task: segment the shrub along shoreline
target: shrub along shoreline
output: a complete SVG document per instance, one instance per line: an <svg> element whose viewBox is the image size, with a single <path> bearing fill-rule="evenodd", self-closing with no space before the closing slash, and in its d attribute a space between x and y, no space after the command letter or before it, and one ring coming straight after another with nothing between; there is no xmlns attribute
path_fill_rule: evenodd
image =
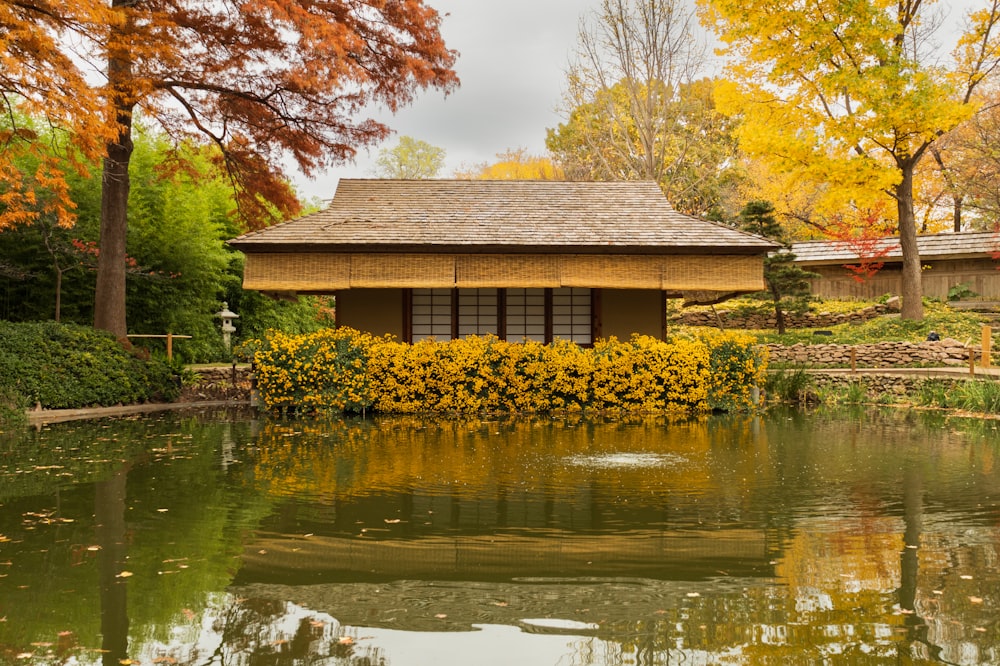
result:
<svg viewBox="0 0 1000 666"><path fill-rule="evenodd" d="M0 410L6 418L15 418L27 409L40 406L46 409L74 409L87 407L172 401L180 394L180 372L164 360L143 358L129 351L110 334L90 327L52 322L16 323L0 321Z"/></svg>
<svg viewBox="0 0 1000 666"><path fill-rule="evenodd" d="M711 332L664 341L640 335L623 342L611 337L586 348L564 340L546 344L535 342L505 342L493 336L475 336L443 342L428 340L412 344L399 342L389 336L378 337L348 328L336 328L299 336L273 332L263 340L252 343L248 351L254 365L258 393L264 409L275 411L365 413L478 412L629 411L700 413L714 410L747 411L759 407L758 387L766 369L766 354L751 335L733 332Z"/></svg>
<svg viewBox="0 0 1000 666"><path fill-rule="evenodd" d="M547 413L560 411L599 412L632 411L694 414L712 411L753 411L767 402L902 405L1000 413L1000 382L993 380L970 382L963 377L945 380L914 378L887 385L888 378L824 378L807 372L800 363L767 372L768 349L752 333L710 330L683 332L666 341L638 335L626 341L602 340L587 348L570 343L504 342L491 335L444 342L424 341L412 345L342 327L299 336L273 332L244 346L245 359L254 361L260 407L272 413ZM106 333L74 324L0 322L0 421L24 422L27 409L80 409L176 401L181 394L181 365L134 355ZM249 386L229 386L227 396L246 395ZM200 395L197 382L189 382L188 395Z"/></svg>

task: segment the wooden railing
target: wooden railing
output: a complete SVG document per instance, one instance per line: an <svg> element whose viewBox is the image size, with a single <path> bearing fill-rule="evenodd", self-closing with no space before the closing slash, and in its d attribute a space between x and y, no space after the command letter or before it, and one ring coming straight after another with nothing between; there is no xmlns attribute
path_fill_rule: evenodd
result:
<svg viewBox="0 0 1000 666"><path fill-rule="evenodd" d="M166 335L148 334L128 334L127 338L151 338L166 339L166 354L168 360L172 360L173 340L178 339L189 339L193 336L174 334L168 332Z"/></svg>

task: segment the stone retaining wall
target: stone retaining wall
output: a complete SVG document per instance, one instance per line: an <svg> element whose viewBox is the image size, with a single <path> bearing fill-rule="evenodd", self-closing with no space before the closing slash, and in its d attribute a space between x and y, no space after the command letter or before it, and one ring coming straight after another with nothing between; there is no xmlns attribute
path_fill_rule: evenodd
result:
<svg viewBox="0 0 1000 666"><path fill-rule="evenodd" d="M691 326L718 327L720 319L724 328L731 329L758 330L775 329L776 325L774 313L752 313L744 314L736 311L720 310L716 312L701 310L689 310L671 318L672 323ZM787 328L826 328L847 323L862 323L894 310L890 306L878 304L850 313L811 312L800 315L784 313Z"/></svg>
<svg viewBox="0 0 1000 666"><path fill-rule="evenodd" d="M811 367L851 367L853 349L854 363L857 367L879 368L884 367L915 367L941 365L951 366L968 365L970 353L976 354L977 350L949 337L939 341L914 343L910 342L886 342L853 345L833 344L817 344L809 345L802 343L791 345L767 344L771 364L792 364Z"/></svg>
<svg viewBox="0 0 1000 666"><path fill-rule="evenodd" d="M812 375L817 387L846 389L853 384L858 384L863 387L866 395L870 399L877 402L880 397L887 396L897 397L916 394L926 384L930 382L943 386L946 390L950 390L957 384L968 379L916 377L910 376L824 374L820 372Z"/></svg>
<svg viewBox="0 0 1000 666"><path fill-rule="evenodd" d="M866 394L876 398L881 395L909 395L928 382L946 385L949 389L959 382L967 381L963 379L957 379L934 377L904 377L888 375L826 375L821 372L816 372L813 376L817 386L821 388L834 387L845 388L853 384L859 384L864 387Z"/></svg>
<svg viewBox="0 0 1000 666"><path fill-rule="evenodd" d="M181 399L177 400L183 402L192 401L249 401L251 389L251 372L248 366L227 367L223 366L203 368L193 370L198 377L190 386L183 387Z"/></svg>

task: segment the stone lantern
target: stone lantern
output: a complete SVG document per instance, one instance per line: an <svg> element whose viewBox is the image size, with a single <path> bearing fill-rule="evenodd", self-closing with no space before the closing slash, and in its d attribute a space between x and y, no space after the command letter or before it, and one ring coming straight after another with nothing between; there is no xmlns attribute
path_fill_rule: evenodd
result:
<svg viewBox="0 0 1000 666"><path fill-rule="evenodd" d="M222 320L221 327L224 345L227 351L231 349L231 334L235 333L236 329L232 322L240 316L229 310L227 302L223 302L221 311L214 315Z"/></svg>

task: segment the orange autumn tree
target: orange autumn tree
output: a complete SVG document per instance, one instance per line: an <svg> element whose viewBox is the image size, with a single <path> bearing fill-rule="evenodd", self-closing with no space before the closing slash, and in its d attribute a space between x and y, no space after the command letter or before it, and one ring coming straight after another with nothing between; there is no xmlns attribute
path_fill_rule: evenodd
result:
<svg viewBox="0 0 1000 666"><path fill-rule="evenodd" d="M101 120L100 105L89 82L72 52L61 44L60 39L67 34L107 22L112 19L111 8L96 2L66 4L56 10L47 3L11 2L0 1L0 229L33 221L45 213L65 227L73 223L75 206L69 198L65 181L66 167L85 171L84 162L98 158L110 134ZM61 155L52 154L52 142L63 147ZM74 137L74 143L67 145L66 136ZM25 162L34 166L25 170Z"/></svg>
<svg viewBox="0 0 1000 666"><path fill-rule="evenodd" d="M0 95L7 108L41 113L72 136L72 147L82 156L100 156L103 170L100 249L95 302L95 326L125 336L125 253L133 118L140 113L144 121L157 124L178 142L192 139L210 143L232 181L242 222L251 229L297 213L300 207L285 170L288 156L306 176L353 157L358 148L386 138L388 127L366 116L374 106L393 111L412 100L417 91L432 86L449 92L458 82L453 69L456 54L446 48L440 35L440 15L420 0L113 0L0 0ZM8 210L29 208L34 198L0 157L0 192L21 192L5 203ZM0 151L14 145L26 150L34 135L16 128L0 136ZM50 170L33 180L59 187L59 172Z"/></svg>

